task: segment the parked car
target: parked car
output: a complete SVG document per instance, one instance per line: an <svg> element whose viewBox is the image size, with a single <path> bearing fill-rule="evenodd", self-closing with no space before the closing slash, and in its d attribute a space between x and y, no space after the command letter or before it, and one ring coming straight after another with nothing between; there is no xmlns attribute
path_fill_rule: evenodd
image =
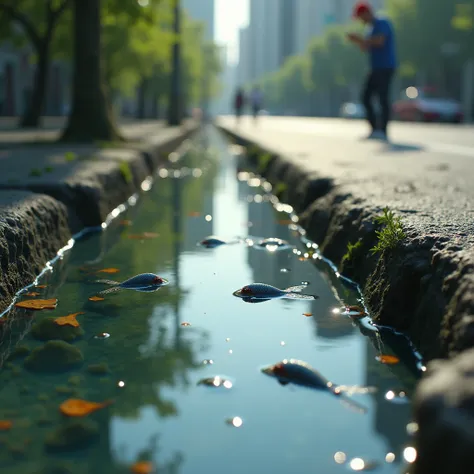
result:
<svg viewBox="0 0 474 474"><path fill-rule="evenodd" d="M365 118L365 110L363 105L359 103L349 102L343 104L340 110L340 115L342 118L353 119L360 119Z"/></svg>
<svg viewBox="0 0 474 474"><path fill-rule="evenodd" d="M400 93L400 98L393 105L394 118L400 120L426 122L442 122L461 123L464 118L461 105L458 101L440 96L434 88L419 88L411 86Z"/></svg>

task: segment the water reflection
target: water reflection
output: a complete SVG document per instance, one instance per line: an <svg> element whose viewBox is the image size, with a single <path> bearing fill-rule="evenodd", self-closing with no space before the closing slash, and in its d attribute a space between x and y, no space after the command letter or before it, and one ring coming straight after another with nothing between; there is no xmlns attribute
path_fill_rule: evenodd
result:
<svg viewBox="0 0 474 474"><path fill-rule="evenodd" d="M390 390L405 390L409 399L414 383L416 365L405 348L400 349L395 336L368 330L362 335L360 323L332 310L347 304L360 304L353 288L337 278L323 261L300 258L290 250L267 252L240 245L224 246L209 251L195 245L208 235L278 237L305 251L285 213L275 211L263 191L235 179L235 166L221 137L212 130L201 144L220 147L221 160L195 142L186 158L177 156L172 169L161 171L154 186L102 233L88 235L45 277L41 296L59 298L57 310L32 314L23 310L13 310L1 349L5 357L18 347L0 375L1 406L0 419L13 421L13 428L0 439L0 468L9 473L52 472L64 464L60 472L87 473L130 472L135 463L150 463L161 472L187 474L203 472L232 474L265 470L277 474L314 471L335 474L342 468L334 462L334 453L344 452L344 463L354 459L383 461L389 451L401 460L408 441L409 405L393 405L383 396ZM30 333L30 326L50 316L58 317L83 310L80 322L86 336L71 343L85 358L81 367L65 374L44 375L23 370L23 361L31 350L44 344ZM356 393L350 397L368 408L366 416L343 409L338 397L290 386L284 389L259 373L260 366L287 358L304 359L332 380L351 385L377 386L380 390L374 395ZM58 414L58 404L71 397L94 401L115 399L113 406L84 418L98 438L89 448L80 450L74 441L62 455L45 453L45 441L69 422ZM117 268L116 280L147 272L163 275L171 284L154 293L119 293L94 302L87 298L95 291L92 270ZM320 295L316 301L278 300L262 305L245 305L231 293L252 280L283 288L309 282L308 292ZM384 345L402 361L394 366L382 365L375 359ZM202 379L220 387L215 390L197 385ZM130 235L154 234L155 238L131 239ZM398 470L387 461L384 472L394 473ZM108 369L91 373L90 366Z"/></svg>

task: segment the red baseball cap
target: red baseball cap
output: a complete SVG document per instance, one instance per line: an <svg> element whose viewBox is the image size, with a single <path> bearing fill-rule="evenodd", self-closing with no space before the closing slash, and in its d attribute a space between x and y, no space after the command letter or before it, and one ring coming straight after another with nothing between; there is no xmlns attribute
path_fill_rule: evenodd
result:
<svg viewBox="0 0 474 474"><path fill-rule="evenodd" d="M359 18L362 14L373 11L369 3L363 1L359 1L354 7L353 12L353 17L355 18Z"/></svg>

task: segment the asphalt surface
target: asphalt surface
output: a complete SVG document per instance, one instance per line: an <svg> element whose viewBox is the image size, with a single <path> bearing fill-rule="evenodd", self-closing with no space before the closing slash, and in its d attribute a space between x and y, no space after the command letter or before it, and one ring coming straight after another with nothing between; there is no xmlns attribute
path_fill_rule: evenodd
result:
<svg viewBox="0 0 474 474"><path fill-rule="evenodd" d="M67 121L66 117L44 117L43 122L41 127L36 129L21 129L17 128L18 119L14 117L4 117L0 119L0 148L9 148L13 146L22 146L29 143L42 142L49 142L57 140L60 136L61 132ZM139 120L131 118L120 118L118 121L119 128L127 139L132 140L144 140L151 134L155 134L158 129L166 126L165 121L148 119L144 120Z"/></svg>
<svg viewBox="0 0 474 474"><path fill-rule="evenodd" d="M324 177L334 178L334 182L361 200L363 206L388 207L401 213L406 226L423 235L442 236L453 250L469 248L474 244L474 125L404 123L394 122L390 128L390 144L365 139L368 133L368 127L364 121L354 120L263 116L256 123L250 117L243 117L239 126L233 117L219 117L218 124L229 129L258 144L289 156L310 173L317 173Z"/></svg>

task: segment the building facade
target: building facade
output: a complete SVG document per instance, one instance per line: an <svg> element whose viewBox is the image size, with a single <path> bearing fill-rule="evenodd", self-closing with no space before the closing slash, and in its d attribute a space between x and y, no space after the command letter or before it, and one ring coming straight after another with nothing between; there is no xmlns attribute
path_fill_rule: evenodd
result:
<svg viewBox="0 0 474 474"><path fill-rule="evenodd" d="M243 85L251 81L251 67L250 60L251 62L250 39L250 31L249 27L239 29L239 55L237 71L237 81L238 85Z"/></svg>
<svg viewBox="0 0 474 474"><path fill-rule="evenodd" d="M289 56L304 53L313 38L323 35L326 29L332 25L350 23L353 9L358 0L250 0L250 19L248 29L248 33L240 35L241 60L239 62L239 82L251 82L266 74L273 72L281 67ZM371 0L371 4L377 10L383 9L384 0ZM251 59L246 59L249 54Z"/></svg>
<svg viewBox="0 0 474 474"><path fill-rule="evenodd" d="M206 24L205 35L207 41L213 41L215 34L215 0L183 0L182 5L185 11L189 14L191 18L195 20L201 21Z"/></svg>

